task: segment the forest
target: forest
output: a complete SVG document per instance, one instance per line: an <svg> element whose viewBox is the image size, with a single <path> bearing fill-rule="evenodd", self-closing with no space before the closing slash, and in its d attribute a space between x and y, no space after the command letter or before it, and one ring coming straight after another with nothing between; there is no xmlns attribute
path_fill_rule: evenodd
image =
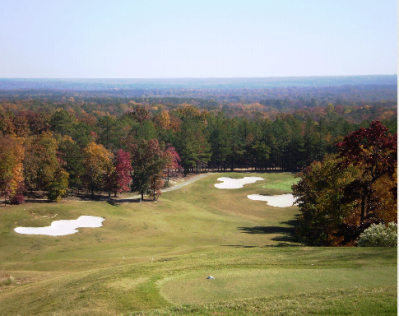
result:
<svg viewBox="0 0 399 316"><path fill-rule="evenodd" d="M326 92L326 88L272 88L272 99L259 99L254 103L247 95L256 95L256 91L249 89L246 94L231 94L231 90L221 90L221 94L241 101L231 102L219 101L216 94L213 99L199 97L203 91L192 89L193 97L142 97L124 98L112 96L104 97L101 92L45 90L2 90L0 105L0 190L6 204L22 204L26 196L41 192L51 201L59 201L70 193L103 194L117 196L120 192L132 191L155 200L161 193L160 189L168 184L169 176L179 176L206 171L222 172L231 171L281 171L300 172L301 182L294 188L303 213L298 230L305 243L323 245L351 243L370 223L392 221L393 204L391 195L385 199L390 215L377 214L376 210L381 200L377 196L383 183L394 193L396 186L392 183L397 171L391 169L376 177L374 168L377 163L370 167L366 158L359 162L345 160L348 155L343 149L348 142L348 137L359 130L374 131L375 122L379 123L381 141L397 134L397 104L389 97L380 100L379 95L387 86L377 88L377 95L372 85L365 89L374 96L368 100L358 100L353 91L361 92L361 87L328 87L336 92L329 97L336 102L325 102L328 98L316 99L318 93ZM337 193L326 200L310 200L310 191ZM305 89L311 94L307 97L279 97L282 89L293 93ZM342 220L333 223L323 220L325 214L334 214ZM375 178L369 181L370 174L359 178L363 167L370 171ZM334 177L333 186L329 187L321 180L325 177ZM348 212L355 209L352 218ZM365 136L363 142L370 143Z"/></svg>

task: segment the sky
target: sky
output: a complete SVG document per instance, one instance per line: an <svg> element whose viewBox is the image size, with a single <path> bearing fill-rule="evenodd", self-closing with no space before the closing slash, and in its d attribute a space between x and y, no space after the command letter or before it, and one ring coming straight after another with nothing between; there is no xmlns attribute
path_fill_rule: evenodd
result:
<svg viewBox="0 0 399 316"><path fill-rule="evenodd" d="M397 74L397 0L195 0L34 0L0 0L0 78L193 78L333 76Z"/></svg>

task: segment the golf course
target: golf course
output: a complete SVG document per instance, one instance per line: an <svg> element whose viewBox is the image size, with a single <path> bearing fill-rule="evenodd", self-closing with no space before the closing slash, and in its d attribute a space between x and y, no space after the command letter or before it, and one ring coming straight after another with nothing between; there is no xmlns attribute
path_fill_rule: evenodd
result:
<svg viewBox="0 0 399 316"><path fill-rule="evenodd" d="M63 200L59 203L43 201L29 202L23 205L0 207L0 315L322 315L397 315L397 248L329 247L308 247L297 242L294 236L295 222L300 213L298 206L275 207L264 201L248 199L248 195L279 195L291 193L291 185L299 180L291 173L232 173L211 173L176 189L166 192L156 201L140 199L126 193L124 198L99 201ZM43 227L60 220L76 220L81 216L103 217L102 226L77 228L78 232L64 236L26 235L13 231L18 227ZM264 179L233 189L216 188L220 177L239 179L246 177L259 177Z"/></svg>

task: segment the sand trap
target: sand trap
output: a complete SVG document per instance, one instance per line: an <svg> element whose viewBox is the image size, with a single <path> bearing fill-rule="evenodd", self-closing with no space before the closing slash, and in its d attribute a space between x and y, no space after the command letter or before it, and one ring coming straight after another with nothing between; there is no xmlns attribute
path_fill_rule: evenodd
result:
<svg viewBox="0 0 399 316"><path fill-rule="evenodd" d="M89 216L81 216L76 220L61 220L52 222L51 226L41 227L18 227L14 229L14 231L21 234L34 235L62 236L72 234L78 232L77 228L82 227L87 227L92 228L101 227L104 220L105 219L101 217Z"/></svg>
<svg viewBox="0 0 399 316"><path fill-rule="evenodd" d="M285 194L272 196L268 195L253 194L248 196L249 199L254 200L264 201L268 202L268 205L275 207L289 207L294 205L295 199L293 195L291 194Z"/></svg>
<svg viewBox="0 0 399 316"><path fill-rule="evenodd" d="M245 184L255 183L255 182L260 180L264 180L263 178L259 177L245 177L242 179L235 179L226 177L222 177L217 179L218 181L222 181L224 183L218 183L214 186L220 189L234 189L243 188Z"/></svg>

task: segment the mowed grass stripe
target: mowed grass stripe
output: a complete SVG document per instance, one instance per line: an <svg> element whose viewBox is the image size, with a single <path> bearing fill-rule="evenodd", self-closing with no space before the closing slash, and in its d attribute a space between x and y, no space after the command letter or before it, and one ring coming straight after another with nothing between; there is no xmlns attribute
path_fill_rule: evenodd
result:
<svg viewBox="0 0 399 316"><path fill-rule="evenodd" d="M170 316L191 315L195 316L228 315L240 316L253 315L271 316L282 315L300 316L305 315L323 315L327 316L336 315L368 316L383 315L397 315L397 291L396 287L378 287L350 289L291 295L276 296L256 299L238 299L230 301L219 302L196 305L190 304L178 305L171 308L137 312L125 314L129 316Z"/></svg>

